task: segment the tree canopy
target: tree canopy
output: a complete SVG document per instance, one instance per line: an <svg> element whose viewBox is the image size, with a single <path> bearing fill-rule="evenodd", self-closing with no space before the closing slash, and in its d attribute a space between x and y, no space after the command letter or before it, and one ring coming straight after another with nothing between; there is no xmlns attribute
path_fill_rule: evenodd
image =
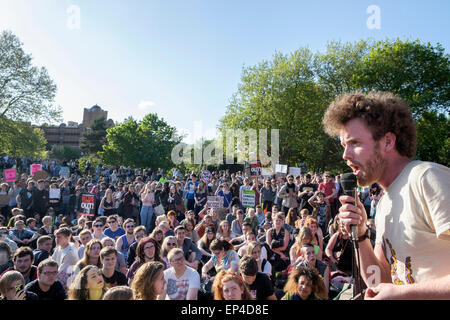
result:
<svg viewBox="0 0 450 320"><path fill-rule="evenodd" d="M91 128L83 133L80 143L80 146L83 151L89 154L95 154L98 152L103 150L102 146L106 143L106 136L107 122L105 117L103 117L94 120Z"/></svg>
<svg viewBox="0 0 450 320"><path fill-rule="evenodd" d="M220 121L219 128L224 133L226 129L280 129L280 163L296 166L300 162L304 162L309 170L341 170L346 168L338 140L325 135L321 122L324 112L330 103L339 94L359 90L365 92L373 90L382 91L390 91L406 100L409 104L414 117L418 123L418 137L424 137L434 121L444 122L442 116L437 120L436 116L430 116L428 112L443 113L448 122L450 98L450 70L449 55L445 53L441 45L434 46L416 41L398 40L362 41L352 43L330 42L324 53L313 54L308 48L301 48L289 54L275 53L271 61L263 61L254 66L243 68L241 79L237 92L232 96L225 115ZM446 152L437 144L428 142L426 151L419 146L417 157L423 160L442 162L438 155ZM435 133L444 141L449 138L449 133L441 129Z"/></svg>
<svg viewBox="0 0 450 320"><path fill-rule="evenodd" d="M167 124L163 119L159 119L157 114L148 114L139 122L130 117L123 122L112 128L107 129L106 143L103 147L103 151L98 153L105 165L121 165L130 166L136 168L144 168L148 167L155 168L159 168L170 169L173 164L171 160L171 152L175 145L179 143L181 139L176 137L176 129Z"/></svg>

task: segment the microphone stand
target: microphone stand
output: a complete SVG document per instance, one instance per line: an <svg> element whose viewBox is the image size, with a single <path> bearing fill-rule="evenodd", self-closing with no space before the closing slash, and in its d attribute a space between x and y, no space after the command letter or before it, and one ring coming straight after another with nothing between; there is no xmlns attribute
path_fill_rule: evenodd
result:
<svg viewBox="0 0 450 320"><path fill-rule="evenodd" d="M357 228L354 224L351 227L351 239L354 248L353 252L352 267L354 283L353 297L352 300L363 300L363 292L362 279L360 271L360 259L359 244L357 236Z"/></svg>

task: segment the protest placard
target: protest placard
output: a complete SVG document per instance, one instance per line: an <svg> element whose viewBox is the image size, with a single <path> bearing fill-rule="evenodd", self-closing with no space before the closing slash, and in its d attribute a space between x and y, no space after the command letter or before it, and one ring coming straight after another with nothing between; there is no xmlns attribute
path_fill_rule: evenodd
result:
<svg viewBox="0 0 450 320"><path fill-rule="evenodd" d="M95 215L94 213L95 205L95 196L92 194L82 194L81 199L81 208L80 213L83 215L87 216L91 216L91 217Z"/></svg>
<svg viewBox="0 0 450 320"><path fill-rule="evenodd" d="M70 168L68 167L61 167L60 171L59 172L60 177L68 178L70 175Z"/></svg>
<svg viewBox="0 0 450 320"><path fill-rule="evenodd" d="M61 190L58 188L55 189L51 188L49 190L49 199L58 199L60 198Z"/></svg>
<svg viewBox="0 0 450 320"><path fill-rule="evenodd" d="M40 164L31 164L30 166L30 170L31 176L34 176L37 170L38 171L42 170L42 165Z"/></svg>
<svg viewBox="0 0 450 320"><path fill-rule="evenodd" d="M16 169L12 168L13 169L5 169L4 171L4 175L7 183L8 182L15 182L17 178L16 175Z"/></svg>
<svg viewBox="0 0 450 320"><path fill-rule="evenodd" d="M212 208L219 209L223 208L224 198L219 196L208 196L207 199L207 204L209 208Z"/></svg>
<svg viewBox="0 0 450 320"><path fill-rule="evenodd" d="M289 170L289 174L292 174L294 176L298 176L302 173L301 172L300 168L292 167L290 167Z"/></svg>
<svg viewBox="0 0 450 320"><path fill-rule="evenodd" d="M245 207L255 207L255 200L256 194L255 190L243 190L242 193L242 205Z"/></svg>

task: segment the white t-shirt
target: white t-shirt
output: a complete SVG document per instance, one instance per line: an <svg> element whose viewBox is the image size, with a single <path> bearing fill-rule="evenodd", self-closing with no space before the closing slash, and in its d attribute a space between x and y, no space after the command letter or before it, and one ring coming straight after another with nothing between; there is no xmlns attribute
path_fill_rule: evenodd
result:
<svg viewBox="0 0 450 320"><path fill-rule="evenodd" d="M189 289L195 288L196 289L200 289L200 277L197 271L190 267L186 266L186 270L183 275L178 279L175 274L175 269L172 267L164 271L164 275L166 282L165 288L166 290L166 300L185 300Z"/></svg>
<svg viewBox="0 0 450 320"><path fill-rule="evenodd" d="M376 218L377 244L381 244L385 255L390 264L392 281L395 284L418 283L450 274L450 168L431 162L411 161L403 170L385 192L378 204Z"/></svg>
<svg viewBox="0 0 450 320"><path fill-rule="evenodd" d="M73 243L69 243L67 247L63 249L59 247L56 248L52 256L52 259L56 261L58 263L59 267L59 272L64 272L71 273L73 268L72 268L78 261L79 260L78 255L78 251L74 244Z"/></svg>

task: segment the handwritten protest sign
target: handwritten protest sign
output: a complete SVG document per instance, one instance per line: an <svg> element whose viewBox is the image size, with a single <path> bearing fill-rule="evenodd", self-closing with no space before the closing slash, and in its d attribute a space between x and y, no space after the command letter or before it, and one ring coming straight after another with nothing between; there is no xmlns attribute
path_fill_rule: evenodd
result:
<svg viewBox="0 0 450 320"><path fill-rule="evenodd" d="M16 171L13 167L12 169L5 169L4 171L4 175L7 183L8 182L15 182L17 177L16 176Z"/></svg>

